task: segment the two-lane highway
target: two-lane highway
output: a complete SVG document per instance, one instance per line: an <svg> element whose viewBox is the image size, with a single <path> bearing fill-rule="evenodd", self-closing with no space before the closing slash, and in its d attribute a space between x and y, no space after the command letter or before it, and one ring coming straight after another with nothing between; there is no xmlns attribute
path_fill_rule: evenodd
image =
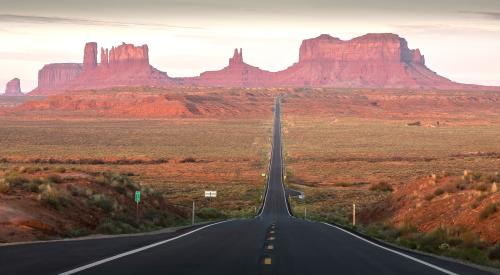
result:
<svg viewBox="0 0 500 275"><path fill-rule="evenodd" d="M348 274L487 274L487 273L462 264L398 250L375 243L331 225L297 219L291 216L288 209L283 186L280 109L280 102L276 101L272 153L267 190L262 210L256 218L242 220L232 220L197 228L193 231L166 234L96 240L58 242L0 247L0 274L49 274L65 272L69 274L78 272L92 274Z"/></svg>

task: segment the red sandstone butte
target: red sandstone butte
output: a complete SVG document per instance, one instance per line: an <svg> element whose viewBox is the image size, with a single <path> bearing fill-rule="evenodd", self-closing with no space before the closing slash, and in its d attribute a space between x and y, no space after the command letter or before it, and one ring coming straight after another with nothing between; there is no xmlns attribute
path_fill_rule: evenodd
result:
<svg viewBox="0 0 500 275"><path fill-rule="evenodd" d="M228 66L218 71L209 71L201 73L199 77L188 78L184 78L181 84L187 86L200 86L223 87L256 87L261 86L270 79L271 73L247 64L243 60L243 53L241 48L234 50L233 58L229 58Z"/></svg>
<svg viewBox="0 0 500 275"><path fill-rule="evenodd" d="M94 89L124 86L171 86L175 82L167 74L156 69L149 64L149 55L147 45L137 46L125 43L110 50L101 48L101 54L100 63L97 63L97 43L92 42L85 44L83 64L72 63L64 64L50 64L45 66L39 72L38 87L29 94L34 95L48 95L63 92L67 90Z"/></svg>
<svg viewBox="0 0 500 275"><path fill-rule="evenodd" d="M500 90L500 88L456 83L435 73L425 65L425 59L418 49L409 49L407 41L395 34L383 33L365 35L349 40L343 40L324 34L314 38L304 40L300 46L298 62L282 71L276 72L265 71L244 62L242 50L235 49L233 56L226 67L220 70L204 72L196 77L173 78L149 65L149 53L147 45L137 46L125 43L110 50L101 48L100 64L97 63L97 43L92 42L85 44L83 64L70 63L45 65L39 72L38 87L29 94L35 95L40 94L51 94L70 90L104 88L120 86L153 86L157 87L176 86L231 87L330 87L353 88L387 88L461 90L467 89L476 90Z"/></svg>
<svg viewBox="0 0 500 275"><path fill-rule="evenodd" d="M418 49L414 50L409 49L406 40L394 34L369 34L346 41L324 34L315 38L304 40L300 46L299 57L299 62L283 71L276 73L275 82L284 83L291 86L344 87L375 88L424 88L455 89L466 88L462 85L451 81L438 75L425 66L425 60Z"/></svg>
<svg viewBox="0 0 500 275"><path fill-rule="evenodd" d="M24 95L21 90L20 85L20 79L16 78L10 80L6 85L5 93L2 95L7 96L22 96Z"/></svg>

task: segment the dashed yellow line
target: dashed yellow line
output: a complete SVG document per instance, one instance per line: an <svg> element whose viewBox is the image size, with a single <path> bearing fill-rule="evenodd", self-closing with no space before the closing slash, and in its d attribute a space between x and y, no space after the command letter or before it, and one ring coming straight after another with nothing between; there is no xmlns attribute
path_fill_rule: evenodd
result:
<svg viewBox="0 0 500 275"><path fill-rule="evenodd" d="M272 258L268 257L264 258L264 262L263 260L264 265L271 265L272 263Z"/></svg>

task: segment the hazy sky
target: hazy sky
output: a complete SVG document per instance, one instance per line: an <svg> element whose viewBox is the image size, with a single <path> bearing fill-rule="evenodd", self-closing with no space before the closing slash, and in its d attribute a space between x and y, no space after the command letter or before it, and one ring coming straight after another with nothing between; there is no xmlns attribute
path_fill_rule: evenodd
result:
<svg viewBox="0 0 500 275"><path fill-rule="evenodd" d="M81 62L84 43L88 41L98 42L99 46L110 47L124 42L149 45L151 64L173 76L194 76L203 71L219 69L225 66L235 47L244 48L244 59L249 64L273 71L284 69L298 60L298 49L302 39L315 37L323 33L346 39L373 32L394 32L407 39L411 48L420 48L429 67L440 74L459 82L495 85L500 85L500 0L421 0L417 1L389 0L264 0L192 0L186 1L176 0L88 0L84 1L66 0L0 0L0 92L8 80L14 77L20 77L23 91L28 91L36 86L38 70L45 64L63 62Z"/></svg>

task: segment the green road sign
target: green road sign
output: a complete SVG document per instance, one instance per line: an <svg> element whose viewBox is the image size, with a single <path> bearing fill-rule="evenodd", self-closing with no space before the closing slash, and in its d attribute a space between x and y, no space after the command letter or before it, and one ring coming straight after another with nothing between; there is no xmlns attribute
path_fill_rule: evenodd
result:
<svg viewBox="0 0 500 275"><path fill-rule="evenodd" d="M136 191L135 194L135 202L138 203L140 202L140 191Z"/></svg>

